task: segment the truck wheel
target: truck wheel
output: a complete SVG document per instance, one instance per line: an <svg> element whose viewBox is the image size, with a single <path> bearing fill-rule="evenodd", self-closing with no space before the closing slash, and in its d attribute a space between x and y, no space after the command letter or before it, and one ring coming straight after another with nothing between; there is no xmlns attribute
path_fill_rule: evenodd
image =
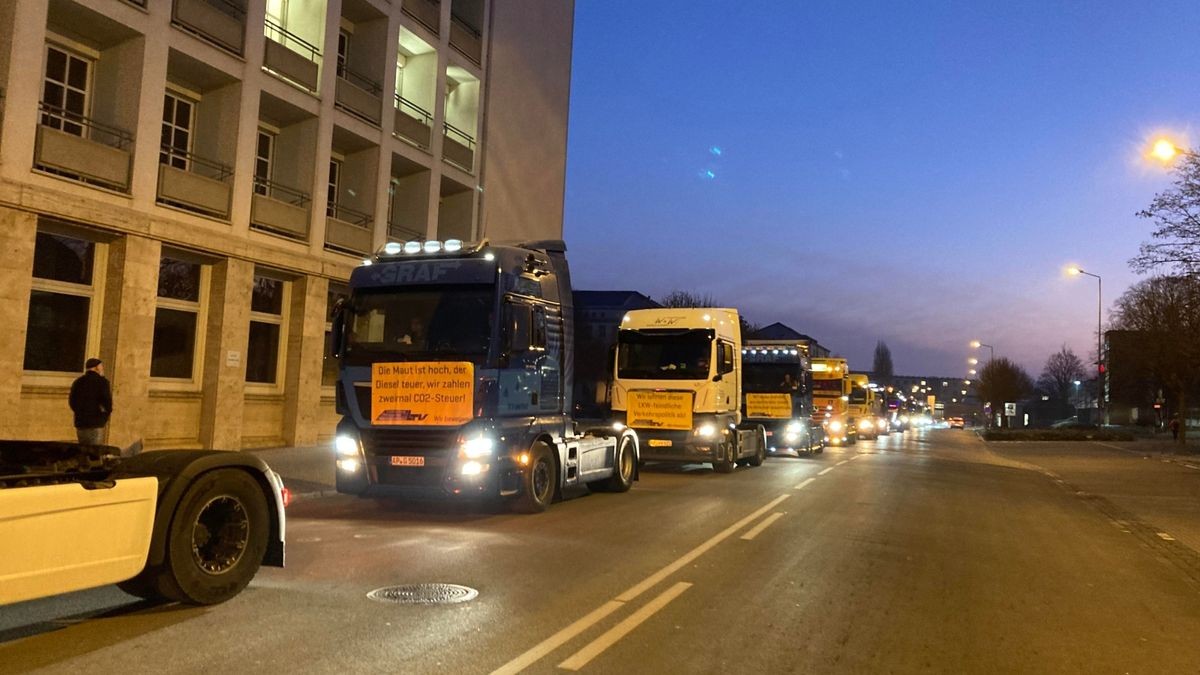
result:
<svg viewBox="0 0 1200 675"><path fill-rule="evenodd" d="M612 476L604 481L596 483L606 491L613 492L626 492L632 487L636 461L635 456L635 443L632 436L624 435L618 441L614 463L614 471Z"/></svg>
<svg viewBox="0 0 1200 675"><path fill-rule="evenodd" d="M556 467L549 448L543 442L537 442L531 449L531 461L529 470L522 475L522 493L517 499L515 508L518 512L530 514L544 512L553 500L557 488L558 478Z"/></svg>
<svg viewBox="0 0 1200 675"><path fill-rule="evenodd" d="M219 469L201 475L187 490L181 499L172 520L167 538L167 557L157 585L166 597L190 604L211 605L230 599L246 587L259 568L266 550L269 527L267 504L262 488L250 475L239 469Z"/></svg>
<svg viewBox="0 0 1200 675"><path fill-rule="evenodd" d="M727 474L734 472L736 465L736 458L737 446L733 440L722 443L719 447L719 452L723 459L712 462L713 470L718 473Z"/></svg>
<svg viewBox="0 0 1200 675"><path fill-rule="evenodd" d="M761 425L756 428L755 439L757 446L756 453L747 460L748 465L752 467L759 467L764 463L766 455L766 441L765 430Z"/></svg>

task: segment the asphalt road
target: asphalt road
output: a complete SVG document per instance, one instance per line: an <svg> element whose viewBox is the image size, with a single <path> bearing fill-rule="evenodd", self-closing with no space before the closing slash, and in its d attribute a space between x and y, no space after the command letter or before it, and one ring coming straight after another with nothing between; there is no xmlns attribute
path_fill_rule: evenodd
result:
<svg viewBox="0 0 1200 675"><path fill-rule="evenodd" d="M576 493L541 516L517 516L441 505L419 506L331 497L299 503L289 511L288 568L262 570L248 591L226 604L204 609L137 604L112 587L0 609L0 672L331 672L643 672L981 672L1194 673L1200 670L1200 554L1152 518L1188 518L1187 496L1200 484L1200 470L1151 460L1117 449L986 445L967 431L937 430L896 435L810 458L770 458L765 466L719 476L706 467L649 467L627 495ZM384 605L365 596L380 586L429 582L457 583L479 590L477 599L453 606ZM1182 501L1164 505L1142 493L1157 494L1155 484Z"/></svg>

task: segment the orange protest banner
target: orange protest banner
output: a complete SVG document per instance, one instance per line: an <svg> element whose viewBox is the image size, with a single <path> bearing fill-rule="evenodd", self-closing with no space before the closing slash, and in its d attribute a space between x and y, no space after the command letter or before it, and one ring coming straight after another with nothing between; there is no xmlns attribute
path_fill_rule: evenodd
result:
<svg viewBox="0 0 1200 675"><path fill-rule="evenodd" d="M376 363L372 365L371 396L371 422L376 425L445 426L464 424L473 418L473 401L474 385L473 364L469 362L401 362L397 363Z"/></svg>

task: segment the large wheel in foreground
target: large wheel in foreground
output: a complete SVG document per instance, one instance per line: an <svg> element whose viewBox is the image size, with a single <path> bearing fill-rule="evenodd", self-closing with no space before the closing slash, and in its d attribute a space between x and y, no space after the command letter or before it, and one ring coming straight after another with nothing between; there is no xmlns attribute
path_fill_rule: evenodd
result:
<svg viewBox="0 0 1200 675"><path fill-rule="evenodd" d="M760 425L755 429L756 442L758 446L754 455L747 460L748 465L752 467L759 467L764 463L766 456L766 440L765 429Z"/></svg>
<svg viewBox="0 0 1200 675"><path fill-rule="evenodd" d="M538 442L531 448L529 469L522 476L522 493L517 499L514 506L515 510L521 513L539 513L545 511L553 500L557 488L558 473L549 449L544 443Z"/></svg>
<svg viewBox="0 0 1200 675"><path fill-rule="evenodd" d="M718 453L722 459L711 462L715 472L725 474L731 473L735 470L737 461L736 460L737 448L735 440L731 439L723 442L719 445Z"/></svg>
<svg viewBox="0 0 1200 675"><path fill-rule="evenodd" d="M262 563L270 528L266 496L258 483L244 471L236 469L219 469L203 474L190 485L178 504L168 531L165 563L157 572L155 582L159 594L169 599L197 605L211 605L230 599L247 586Z"/></svg>

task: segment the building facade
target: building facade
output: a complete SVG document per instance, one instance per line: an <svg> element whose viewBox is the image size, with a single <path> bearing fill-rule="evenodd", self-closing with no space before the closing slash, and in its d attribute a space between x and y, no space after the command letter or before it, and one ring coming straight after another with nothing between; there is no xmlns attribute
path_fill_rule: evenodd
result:
<svg viewBox="0 0 1200 675"><path fill-rule="evenodd" d="M69 385L90 355L104 359L115 397L107 442L120 446L141 438L148 447L238 448L313 444L333 434L332 370L324 358L332 308L354 266L388 240L561 238L573 13L572 0L12 0L0 3L0 293L4 297L0 347L0 438L68 439L74 436L66 400Z"/></svg>

